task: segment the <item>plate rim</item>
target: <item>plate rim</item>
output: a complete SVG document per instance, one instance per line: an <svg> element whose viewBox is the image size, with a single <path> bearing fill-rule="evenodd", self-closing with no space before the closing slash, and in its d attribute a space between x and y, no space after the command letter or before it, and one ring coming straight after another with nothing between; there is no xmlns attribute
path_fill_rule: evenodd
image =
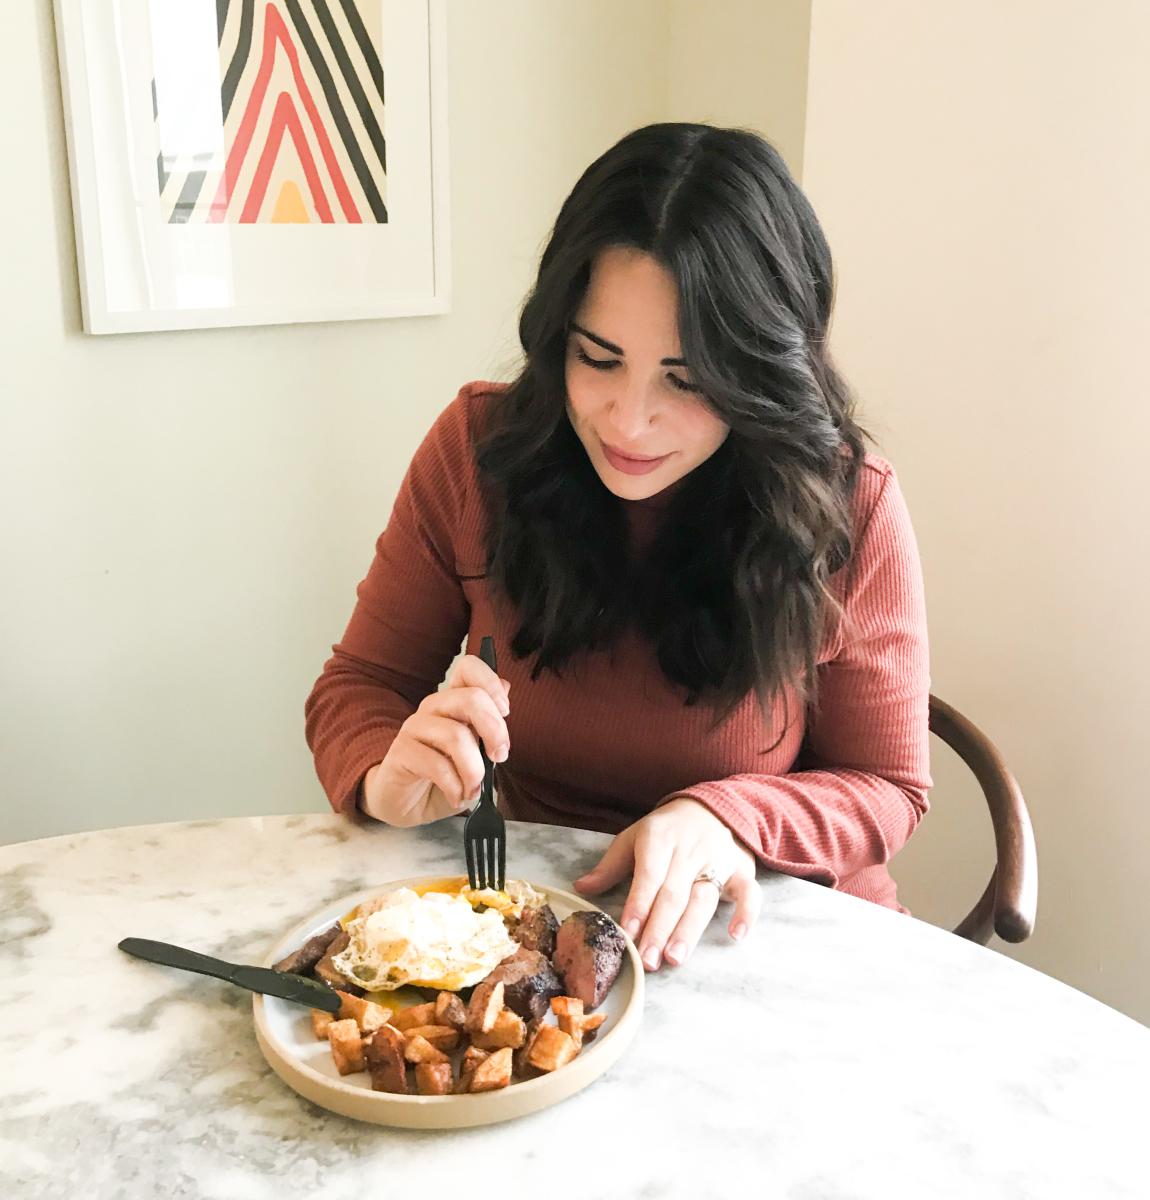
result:
<svg viewBox="0 0 1150 1200"><path fill-rule="evenodd" d="M529 1103L538 1092L555 1087L561 1073L553 1072L478 1096L427 1096L378 1092L323 1074L284 1046L270 1028L262 994L253 994L253 1019L257 1040L266 1059L270 1049L292 1071L302 1074L314 1088L334 1091L352 1103L371 1105L383 1113L410 1110L412 1114L440 1109L454 1113L469 1110L481 1123L539 1110L568 1097L606 1072L623 1055L638 1029L645 1002L645 970L633 940L609 912L585 898L561 888L528 880L529 886L548 896L562 897L577 911L600 911L610 918L624 938L625 959L632 968L631 994L611 1029L561 1070L567 1071L579 1062L584 1082L537 1106ZM318 907L277 938L259 964L269 968L299 943L321 914L332 908L343 912L379 894L431 880L467 878L448 874L428 874L387 881L362 889ZM496 1114L493 1109L505 1106L516 1108L516 1113ZM269 1065L288 1085L292 1085L269 1059ZM323 1102L306 1095L308 1101L323 1106ZM484 1113L476 1111L477 1102L484 1105Z"/></svg>

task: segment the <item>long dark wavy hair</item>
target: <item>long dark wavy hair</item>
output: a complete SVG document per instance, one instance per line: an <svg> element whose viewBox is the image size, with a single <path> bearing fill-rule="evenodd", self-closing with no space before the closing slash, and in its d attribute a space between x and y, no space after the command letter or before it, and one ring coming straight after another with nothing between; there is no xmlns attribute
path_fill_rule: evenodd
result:
<svg viewBox="0 0 1150 1200"><path fill-rule="evenodd" d="M587 167L560 210L518 325L525 365L495 407L477 453L489 513L488 576L515 607L519 622L511 647L516 658L534 657L531 675L562 670L582 652L610 645L630 622L652 643L665 676L684 689L685 703L704 701L726 716L754 691L766 712L789 685L806 705L815 704L817 651L839 611L827 582L851 555L850 500L864 454L864 433L854 421L849 393L829 360L826 341L833 291L831 254L815 214L774 147L753 132L685 123L660 123L633 131ZM624 506L601 482L567 416L565 372L569 327L588 285L593 259L616 245L646 251L668 270L677 284L680 345L701 396L731 429L723 445L674 491L656 542L638 569L631 564Z"/></svg>

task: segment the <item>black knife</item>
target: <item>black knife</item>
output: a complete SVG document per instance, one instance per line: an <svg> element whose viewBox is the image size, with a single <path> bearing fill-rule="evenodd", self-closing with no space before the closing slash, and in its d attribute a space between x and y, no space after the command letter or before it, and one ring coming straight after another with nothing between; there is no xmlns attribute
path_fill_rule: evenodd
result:
<svg viewBox="0 0 1150 1200"><path fill-rule="evenodd" d="M162 965L215 977L257 993L269 995L337 1014L341 1006L340 997L331 989L319 982L300 975L277 971L267 968L231 963L167 943L129 937L119 942L119 948L132 956Z"/></svg>

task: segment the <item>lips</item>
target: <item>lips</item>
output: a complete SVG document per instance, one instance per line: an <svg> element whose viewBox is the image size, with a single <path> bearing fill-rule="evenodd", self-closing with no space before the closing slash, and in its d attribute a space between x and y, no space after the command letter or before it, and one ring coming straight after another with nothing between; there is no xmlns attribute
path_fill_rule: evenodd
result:
<svg viewBox="0 0 1150 1200"><path fill-rule="evenodd" d="M657 457L642 457L625 454L609 446L605 443L600 442L605 457L610 465L615 469L625 474L632 475L644 475L656 469L668 459L671 455L665 455Z"/></svg>

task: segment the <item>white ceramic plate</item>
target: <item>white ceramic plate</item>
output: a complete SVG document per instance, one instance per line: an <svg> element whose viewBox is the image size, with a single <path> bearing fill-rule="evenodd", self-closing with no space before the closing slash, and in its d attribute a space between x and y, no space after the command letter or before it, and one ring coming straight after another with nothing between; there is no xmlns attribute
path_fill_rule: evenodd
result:
<svg viewBox="0 0 1150 1200"><path fill-rule="evenodd" d="M551 1073L495 1091L473 1095L431 1096L401 1095L372 1091L366 1072L341 1077L336 1070L328 1044L315 1039L307 1008L278 998L256 995L253 1002L256 1037L263 1055L279 1077L302 1096L320 1106L345 1116L377 1124L417 1128L459 1128L503 1121L548 1107L584 1088L612 1066L629 1046L641 1019L644 989L644 969L633 942L625 936L625 952L620 975L598 1011L608 1015L599 1033L572 1062ZM270 966L367 899L395 889L430 883L435 877L420 877L389 882L334 902L306 918L272 947L263 965ZM546 885L530 883L546 897L560 922L572 912L597 908L581 897Z"/></svg>

